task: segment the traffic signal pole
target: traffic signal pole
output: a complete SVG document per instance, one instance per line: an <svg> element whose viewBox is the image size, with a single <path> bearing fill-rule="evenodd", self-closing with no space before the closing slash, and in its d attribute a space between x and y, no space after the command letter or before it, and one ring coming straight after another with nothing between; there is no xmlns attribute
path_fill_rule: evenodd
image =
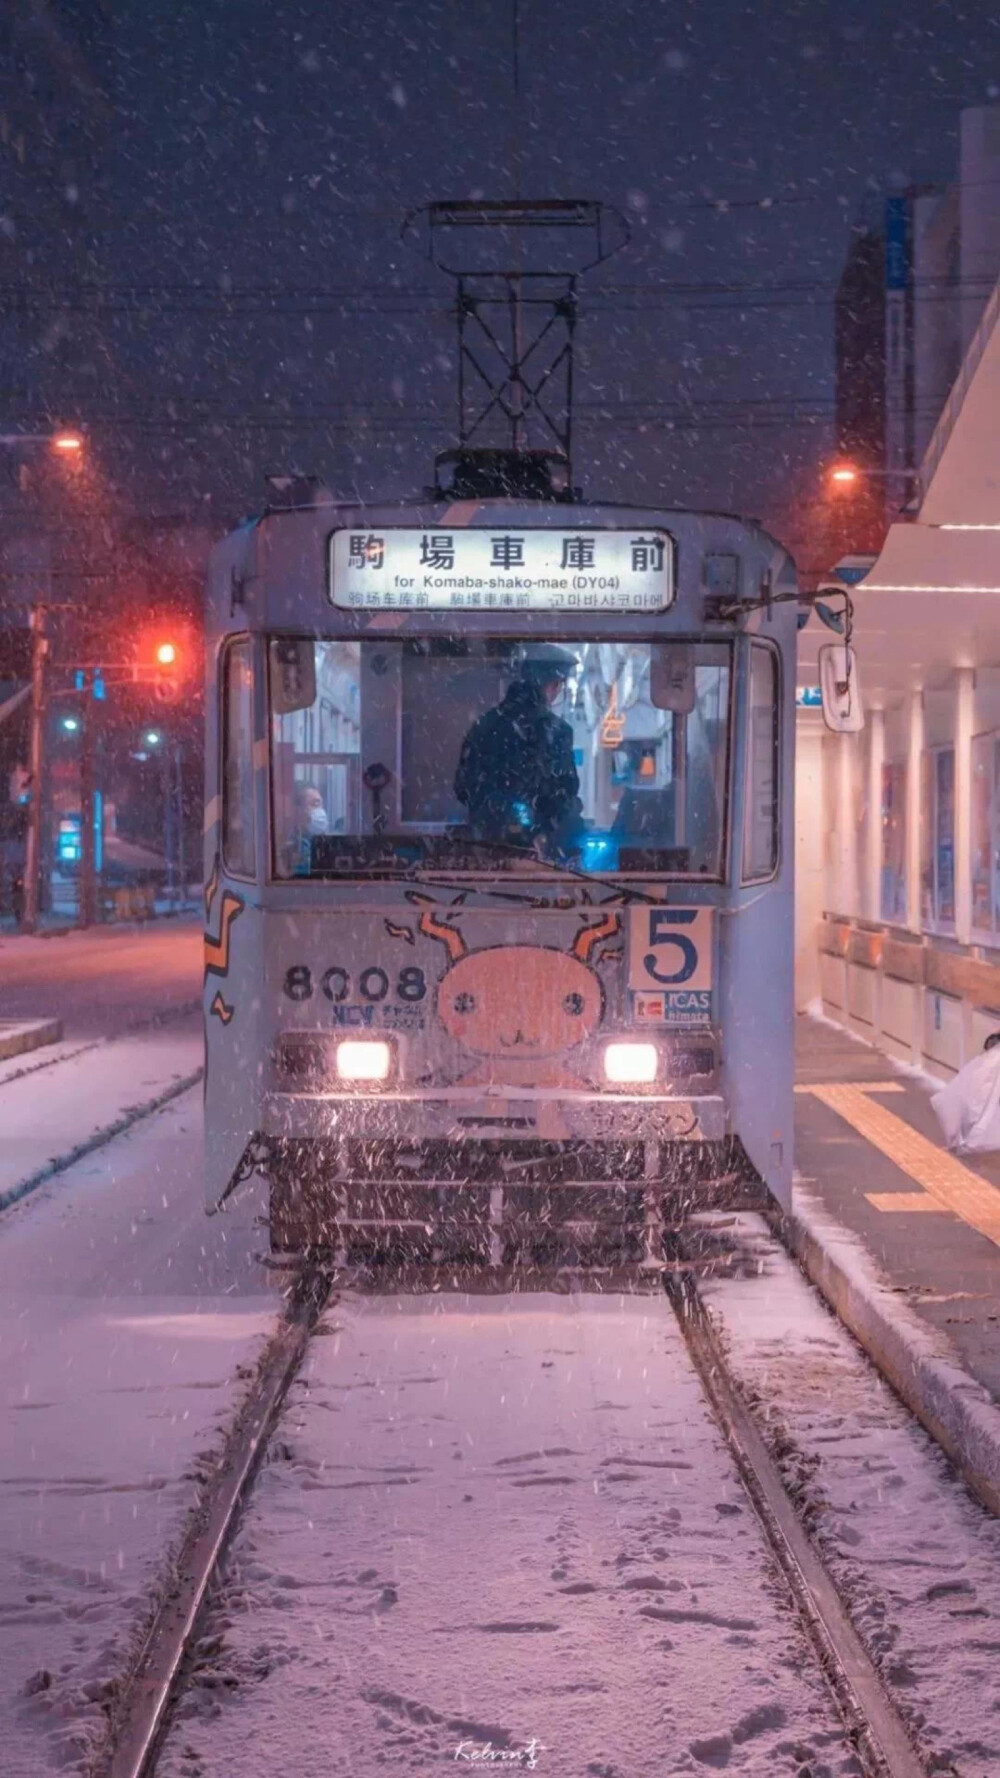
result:
<svg viewBox="0 0 1000 1778"><path fill-rule="evenodd" d="M169 905L173 907L175 890L174 883L174 815L172 747L168 738L163 745L161 756L161 778L164 828L163 837L165 868L165 896Z"/></svg>
<svg viewBox="0 0 1000 1778"><path fill-rule="evenodd" d="M183 912L187 876L184 840L184 801L182 744L178 741L175 750L176 788L177 871L178 881L178 911Z"/></svg>
<svg viewBox="0 0 1000 1778"><path fill-rule="evenodd" d="M42 816L46 718L47 714L45 665L48 648L45 607L39 603L33 608L31 616L32 648L31 673L31 704L28 765L30 788L24 881L24 898L21 928L25 933L35 933L39 920L42 850Z"/></svg>

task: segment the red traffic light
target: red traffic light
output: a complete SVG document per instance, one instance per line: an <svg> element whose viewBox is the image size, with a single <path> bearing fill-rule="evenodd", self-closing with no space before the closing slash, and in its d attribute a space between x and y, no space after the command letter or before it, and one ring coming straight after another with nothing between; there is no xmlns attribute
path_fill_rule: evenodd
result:
<svg viewBox="0 0 1000 1778"><path fill-rule="evenodd" d="M180 650L175 642L168 640L163 640L157 644L154 651L155 667L153 686L154 694L158 701L168 703L176 701L180 694Z"/></svg>
<svg viewBox="0 0 1000 1778"><path fill-rule="evenodd" d="M146 695L163 704L177 703L192 690L200 655L198 636L190 619L178 612L162 608L150 620L137 628L132 637L134 682L146 688Z"/></svg>

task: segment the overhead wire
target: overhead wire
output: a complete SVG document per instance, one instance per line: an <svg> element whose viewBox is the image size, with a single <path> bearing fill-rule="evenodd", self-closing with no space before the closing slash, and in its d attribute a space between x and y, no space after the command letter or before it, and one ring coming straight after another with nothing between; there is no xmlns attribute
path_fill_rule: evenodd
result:
<svg viewBox="0 0 1000 1778"><path fill-rule="evenodd" d="M429 304L450 314L453 306L437 286L390 285L383 282L350 286L246 285L226 287L217 284L191 283L134 284L39 280L0 284L0 306L90 307L96 314L159 306L195 310L259 305L263 312L309 312L313 307L376 308L397 303ZM735 280L612 280L595 278L589 289L593 294L583 305L584 314L592 312L594 300L637 296L667 297L680 301L709 297L742 301L751 297L780 298L814 295L830 300L836 297L842 280L819 279ZM917 297L989 294L995 281L984 276L975 278L930 277L913 279L907 288Z"/></svg>
<svg viewBox="0 0 1000 1778"><path fill-rule="evenodd" d="M106 316L148 319L150 314L199 314L218 320L261 322L315 315L374 316L384 323L453 315L453 306L431 287L369 283L350 285L228 285L191 282L106 284L93 281L41 282L0 283L0 311L30 319L41 311L83 312L97 319ZM88 409L88 424L98 428L190 434L214 427L241 427L248 431L292 431L302 428L373 434L389 429L449 426L454 415L423 406L418 415L401 404L339 402L319 411L277 412L225 411L217 394L186 398L164 393L166 412L153 410L92 412L90 391L63 392L63 404ZM832 301L839 286L825 280L800 278L779 280L596 280L583 316L655 314L675 306L730 316L779 308L816 307ZM837 412L832 398L788 395L707 397L698 402L629 397L578 404L580 423L602 429L675 432L741 425L750 428L825 425ZM917 280L913 293L921 301L951 300L964 294L985 294L990 287L988 279L934 279ZM192 404L184 411L176 411L185 399ZM414 381L426 372L418 365Z"/></svg>

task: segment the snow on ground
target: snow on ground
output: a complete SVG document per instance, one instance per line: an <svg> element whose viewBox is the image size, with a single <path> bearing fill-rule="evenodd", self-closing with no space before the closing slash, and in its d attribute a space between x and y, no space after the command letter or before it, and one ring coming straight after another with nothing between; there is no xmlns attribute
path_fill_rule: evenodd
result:
<svg viewBox="0 0 1000 1778"><path fill-rule="evenodd" d="M770 1425L772 1441L828 1562L900 1706L917 1728L932 1771L957 1772L964 1778L993 1778L1000 1770L1000 1699L995 1670L1000 1647L1000 1525L973 1501L938 1447L915 1422L758 1218L740 1217L740 1242L752 1259L749 1277L718 1279L705 1287L706 1299L721 1324L732 1367Z"/></svg>
<svg viewBox="0 0 1000 1778"><path fill-rule="evenodd" d="M473 1767L537 1769L553 1778L659 1778L725 1767L729 1773L823 1777L857 1771L792 1612L774 1581L760 1534L707 1409L665 1297L588 1295L430 1296L344 1298L327 1311L240 1532L193 1687L182 1703L158 1769L160 1778L270 1778L278 1771L304 1778Z"/></svg>
<svg viewBox="0 0 1000 1778"><path fill-rule="evenodd" d="M0 1204L19 1185L127 1115L133 1108L158 1097L184 1079L191 1080L202 1065L203 1045L200 1013L90 1047L47 1068L32 1065L33 1057L20 1058L20 1072L9 1063L10 1078L0 1077L0 1125L4 1133L0 1153Z"/></svg>
<svg viewBox="0 0 1000 1778"><path fill-rule="evenodd" d="M198 1004L201 994L203 959L202 929L199 920L160 920L138 926L103 926L38 936L0 935L0 1017L54 1016L63 1020L65 1038L72 1041L114 1034L149 1016Z"/></svg>
<svg viewBox="0 0 1000 1778"><path fill-rule="evenodd" d="M244 1193L229 1216L207 1220L202 1211L200 1090L195 1088L77 1164L0 1217L0 1358L4 1427L0 1459L0 1764L4 1778L34 1778L59 1766L77 1766L104 1726L102 1699L148 1607L150 1589L196 1495L205 1454L214 1448L274 1314L278 1292L252 1257L264 1242L253 1221L260 1202Z"/></svg>

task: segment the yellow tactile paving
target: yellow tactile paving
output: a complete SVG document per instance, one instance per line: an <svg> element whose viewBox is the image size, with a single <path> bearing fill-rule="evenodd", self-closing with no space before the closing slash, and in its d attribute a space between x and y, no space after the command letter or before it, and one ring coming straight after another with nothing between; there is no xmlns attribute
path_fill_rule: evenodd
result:
<svg viewBox="0 0 1000 1778"><path fill-rule="evenodd" d="M827 1083L811 1085L806 1089L851 1125L860 1134L936 1200L939 1206L951 1211L1000 1246L1000 1192L945 1151L910 1127L904 1120L867 1096L873 1087L864 1084Z"/></svg>
<svg viewBox="0 0 1000 1778"><path fill-rule="evenodd" d="M925 1191L913 1192L897 1191L885 1193L865 1193L865 1198L874 1208L885 1213L924 1213L945 1214L944 1206Z"/></svg>
<svg viewBox="0 0 1000 1778"><path fill-rule="evenodd" d="M905 1091L904 1085L897 1080L881 1081L877 1080L853 1083L865 1092L883 1094L898 1094ZM814 1086L807 1083L797 1083L794 1088L795 1093L804 1094L814 1091Z"/></svg>

